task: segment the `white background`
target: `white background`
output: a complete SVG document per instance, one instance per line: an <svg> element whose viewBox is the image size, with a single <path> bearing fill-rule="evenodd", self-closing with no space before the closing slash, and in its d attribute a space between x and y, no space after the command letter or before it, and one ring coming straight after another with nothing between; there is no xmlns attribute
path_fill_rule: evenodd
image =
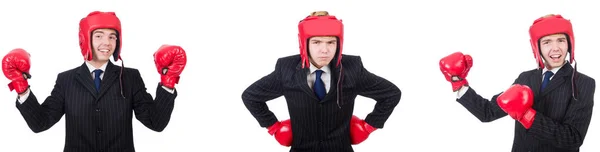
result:
<svg viewBox="0 0 600 152"><path fill-rule="evenodd" d="M575 30L578 70L596 79L600 78L597 59L599 24L597 19L600 12L590 1L579 0L491 1L439 0L405 1L371 0L367 1L349 0L330 1L316 0L287 1L263 0L230 0L194 2L185 0L153 1L121 1L113 0L43 1L22 0L0 2L0 55L16 48L23 48L30 52L32 62L30 83L40 102L50 93L58 73L81 65L83 61L79 50L77 33L79 20L93 10L116 11L123 24L123 57L126 66L139 69L150 93L154 96L159 76L154 67L152 54L162 44L182 45L190 58L177 88L179 92L170 123L163 132L158 133L146 128L137 121L133 124L136 149L141 152L187 151L286 151L290 148L280 146L256 121L242 104L241 95L245 88L274 69L277 58L298 53L297 22L314 10L326 10L344 20L346 37L344 53L361 56L366 69L395 83L404 92L400 102L383 129L375 131L368 140L354 147L356 151L419 151L504 152L511 150L514 121L508 116L490 123L481 123L455 100L455 95L439 70L439 59L457 50L474 56L474 65L468 77L472 87L481 95L487 98L506 89L521 72L536 68L529 43L528 29L535 18L551 13L559 13L572 20ZM63 119L47 131L36 134L30 130L15 106L16 93L7 89L8 80L4 77L0 82L0 151L63 151L66 124ZM581 151L587 152L600 150L600 118L597 105L590 127ZM374 100L358 96L354 113L363 119L373 108ZM289 118L284 98L278 98L267 103L280 120Z"/></svg>

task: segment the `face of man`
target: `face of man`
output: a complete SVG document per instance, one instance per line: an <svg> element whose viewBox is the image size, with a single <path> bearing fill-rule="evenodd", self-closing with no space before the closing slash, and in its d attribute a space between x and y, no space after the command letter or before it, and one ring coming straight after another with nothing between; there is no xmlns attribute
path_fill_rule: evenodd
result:
<svg viewBox="0 0 600 152"><path fill-rule="evenodd" d="M545 62L544 62L547 68L551 70L552 69L557 68L561 66L565 63L565 59L567 54L569 45L565 34L555 34L551 35L545 36L540 39L540 45L541 55L543 58Z"/></svg>
<svg viewBox="0 0 600 152"><path fill-rule="evenodd" d="M115 30L111 29L97 29L92 32L92 43L93 61L103 63L109 61L110 57L111 56L112 56L116 48L117 42L118 36L117 38L117 33Z"/></svg>
<svg viewBox="0 0 600 152"><path fill-rule="evenodd" d="M310 58L310 62L316 66L318 68L320 68L329 64L334 57L337 49L337 41L336 37L332 37L328 36L326 37L313 37L309 39L308 49Z"/></svg>

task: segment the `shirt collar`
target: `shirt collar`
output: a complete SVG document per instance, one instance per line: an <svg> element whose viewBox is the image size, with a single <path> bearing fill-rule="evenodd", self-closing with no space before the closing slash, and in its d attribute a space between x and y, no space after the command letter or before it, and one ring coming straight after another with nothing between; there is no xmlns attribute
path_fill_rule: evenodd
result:
<svg viewBox="0 0 600 152"><path fill-rule="evenodd" d="M553 72L553 74L556 74L567 62L564 63L564 64L559 67L555 68L549 71ZM543 76L545 72L550 70L547 69L547 67L546 65L542 72L542 74Z"/></svg>
<svg viewBox="0 0 600 152"><path fill-rule="evenodd" d="M311 61L310 63L310 73L314 73L317 69L318 70L320 69L315 66L314 65ZM329 66L324 66L319 70L321 70L325 73L330 73L330 69Z"/></svg>
<svg viewBox="0 0 600 152"><path fill-rule="evenodd" d="M88 62L85 62L91 74L94 70L96 70L96 68ZM107 62L104 64L99 68L98 69L102 70L104 72L106 69L108 62Z"/></svg>

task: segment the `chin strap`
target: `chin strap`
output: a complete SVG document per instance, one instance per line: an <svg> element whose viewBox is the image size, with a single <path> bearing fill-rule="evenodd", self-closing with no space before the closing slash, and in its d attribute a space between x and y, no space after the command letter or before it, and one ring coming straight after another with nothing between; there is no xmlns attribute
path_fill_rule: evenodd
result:
<svg viewBox="0 0 600 152"><path fill-rule="evenodd" d="M124 97L123 88L123 82L122 78L124 67L124 62L122 58L120 56L119 58L121 61L121 65L119 77L120 85L120 92L123 98L126 99L125 95Z"/></svg>
<svg viewBox="0 0 600 152"><path fill-rule="evenodd" d="M578 99L577 94L578 96L577 91L578 91L576 87L576 83L577 69L577 64L575 60L574 59L572 64L571 62L571 66L573 66L571 81L572 85L572 96L575 101L579 100Z"/></svg>
<svg viewBox="0 0 600 152"><path fill-rule="evenodd" d="M344 78L343 75L344 74L343 70L343 66L340 62L339 66L339 70L340 70L338 74L337 89L337 104L339 108L341 108L340 101L343 102L342 94L343 84L342 86L343 78Z"/></svg>

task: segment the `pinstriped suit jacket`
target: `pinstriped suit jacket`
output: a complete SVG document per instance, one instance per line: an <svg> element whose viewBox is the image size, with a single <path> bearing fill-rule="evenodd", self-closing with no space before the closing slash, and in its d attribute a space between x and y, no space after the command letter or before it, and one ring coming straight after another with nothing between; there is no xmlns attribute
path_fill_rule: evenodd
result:
<svg viewBox="0 0 600 152"><path fill-rule="evenodd" d="M338 79L340 68L335 67L336 58L329 64L332 70L331 85L330 91L321 102L307 85L307 76L310 70L306 68L302 69L299 54L278 59L275 70L270 74L262 78L251 85L243 92L242 99L246 107L262 127L268 127L278 121L276 117L268 108L265 102L282 96L286 98L292 126L293 142L290 151L297 152L349 152L353 151L350 140L349 125L352 115L356 96L361 95L373 99L377 102L373 111L365 117L365 122L377 128L382 128L401 98L401 92L399 88L387 80L369 72L363 66L359 56L343 55L342 59L343 73L341 98L338 102Z"/></svg>
<svg viewBox="0 0 600 152"><path fill-rule="evenodd" d="M571 81L573 69L570 64L565 64L555 75L548 85L544 90L540 91L542 80L542 70L535 69L521 73L514 83L529 86L534 93L534 102L533 107L537 112L533 123L530 129L526 129L517 121L515 121L515 131L512 152L578 152L580 147L583 143L591 119L594 102L593 100L595 92L595 80L589 76L579 73L576 76L576 88L578 95L577 101L572 98L572 85ZM461 104L476 117L483 122L490 122L508 115L497 104L496 99L500 94L493 96L491 102L480 96L471 88L457 101Z"/></svg>
<svg viewBox="0 0 600 152"><path fill-rule="evenodd" d="M121 94L119 81L120 67L109 62L106 69L99 93L97 93L91 76L85 63L78 67L58 74L54 89L41 105L32 91L28 98L21 104L17 102L16 106L32 131L36 133L42 132L50 128L65 115L66 127L65 152L134 152L132 125L133 111L136 118L147 127L156 131L162 131L168 124L174 105L174 100L177 95L176 91L172 94L158 86L155 101L146 90L145 85L138 70L130 68L124 68L122 77L124 98Z"/></svg>

